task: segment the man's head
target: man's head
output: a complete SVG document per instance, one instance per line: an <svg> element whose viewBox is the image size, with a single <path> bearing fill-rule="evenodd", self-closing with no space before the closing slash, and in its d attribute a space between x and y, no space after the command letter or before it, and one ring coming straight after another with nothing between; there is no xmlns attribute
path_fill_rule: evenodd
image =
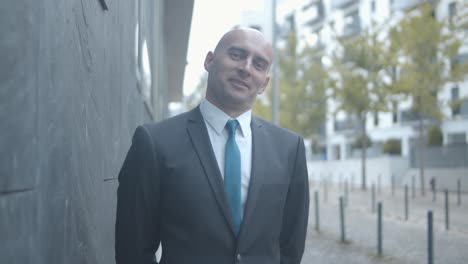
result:
<svg viewBox="0 0 468 264"><path fill-rule="evenodd" d="M236 117L251 108L254 101L257 95L263 93L270 79L269 74L270 67L273 59L273 53L271 44L267 41L261 32L253 29L235 29L226 33L218 43L214 51L210 51L206 56L204 66L208 73L208 77L206 99L232 117Z"/></svg>

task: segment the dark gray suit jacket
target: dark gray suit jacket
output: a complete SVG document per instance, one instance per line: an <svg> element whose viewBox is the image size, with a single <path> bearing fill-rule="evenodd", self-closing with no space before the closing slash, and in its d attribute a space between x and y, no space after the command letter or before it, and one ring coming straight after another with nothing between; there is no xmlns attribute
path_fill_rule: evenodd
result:
<svg viewBox="0 0 468 264"><path fill-rule="evenodd" d="M302 258L308 221L309 195L308 179L303 139L298 135L254 117L251 122L252 136L252 165L251 178L244 215L239 234L236 236L232 219L224 189L222 177L213 152L205 123L198 107L191 111L157 123L143 125L136 129L131 146L119 175L118 197L116 227L116 260L118 264L145 264L154 263L154 255L160 243L162 244L161 264L227 264L236 263L259 264L298 264Z"/></svg>

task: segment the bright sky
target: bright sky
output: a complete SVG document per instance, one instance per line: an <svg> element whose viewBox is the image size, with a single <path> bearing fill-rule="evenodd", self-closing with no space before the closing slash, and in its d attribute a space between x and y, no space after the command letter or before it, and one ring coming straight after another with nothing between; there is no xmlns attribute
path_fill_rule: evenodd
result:
<svg viewBox="0 0 468 264"><path fill-rule="evenodd" d="M217 42L224 33L241 22L241 10L262 9L264 0L238 0L234 1L224 0L195 0L191 28L188 51L187 58L188 63L186 67L184 85L184 95L190 95L199 82L202 75L205 71L203 65L205 57L208 51L213 50Z"/></svg>

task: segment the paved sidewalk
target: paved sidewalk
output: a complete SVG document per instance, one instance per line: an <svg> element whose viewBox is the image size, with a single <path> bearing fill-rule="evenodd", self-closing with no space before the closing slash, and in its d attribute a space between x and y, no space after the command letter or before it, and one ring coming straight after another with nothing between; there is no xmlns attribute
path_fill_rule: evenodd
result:
<svg viewBox="0 0 468 264"><path fill-rule="evenodd" d="M340 243L340 230L338 198L344 191L335 186L329 188L326 202L324 202L323 186L319 191L320 209L320 233L315 230L315 215L314 192L319 186L311 186L311 200L306 249L302 263L357 263L361 264L376 263L428 263L427 250L427 211L432 210L434 214L434 263L455 264L468 263L468 210L468 195L463 194L461 207L456 204L456 195L450 195L450 230L445 230L444 196L439 194L435 203L432 202L432 193L427 194L423 197L416 196L413 200L409 191L409 219L405 222L404 215L404 195L403 189L398 189L393 197L390 189L383 189L380 194L376 192L376 201L381 201L383 205L383 257L377 257L377 214L371 211L371 189L365 192L355 189L349 192L348 206L345 213L347 243Z"/></svg>

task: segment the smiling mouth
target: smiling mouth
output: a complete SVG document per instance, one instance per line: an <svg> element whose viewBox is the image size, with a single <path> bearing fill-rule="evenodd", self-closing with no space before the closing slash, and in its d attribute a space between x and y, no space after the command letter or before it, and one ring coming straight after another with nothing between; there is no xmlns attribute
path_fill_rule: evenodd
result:
<svg viewBox="0 0 468 264"><path fill-rule="evenodd" d="M240 80L236 79L229 79L230 82L236 86L239 87L247 89L249 89L249 86L244 82Z"/></svg>

